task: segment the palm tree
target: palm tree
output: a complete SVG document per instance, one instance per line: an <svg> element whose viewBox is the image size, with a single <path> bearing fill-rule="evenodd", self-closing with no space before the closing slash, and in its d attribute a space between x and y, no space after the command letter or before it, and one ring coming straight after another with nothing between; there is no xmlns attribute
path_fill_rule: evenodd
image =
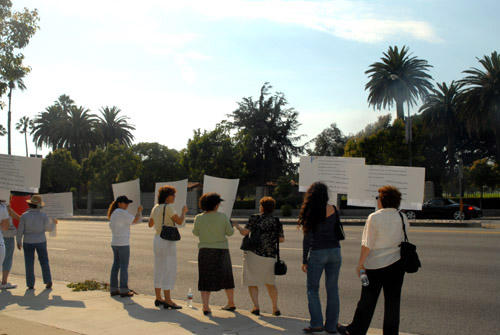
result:
<svg viewBox="0 0 500 335"><path fill-rule="evenodd" d="M33 122L29 117L25 116L23 116L16 125L16 130L20 131L21 134L24 134L25 138L26 156L27 158L28 156L28 151L27 138L28 128L33 126Z"/></svg>
<svg viewBox="0 0 500 335"><path fill-rule="evenodd" d="M381 60L383 62L378 62L371 64L365 74L369 75L370 80L365 86L365 90L369 90L368 103L379 110L386 107L391 108L394 102L396 103L397 119L404 119L404 103L407 102L408 108L416 103L417 98L423 99L432 88L431 77L427 72L431 66L427 61L413 57L408 53L409 48L404 45L400 52L397 46L392 47L390 46L388 51Z"/></svg>
<svg viewBox="0 0 500 335"><path fill-rule="evenodd" d="M117 116L121 111L118 107L114 106L110 108L108 107L102 107L100 110L102 117L98 117L97 129L99 130L103 140L104 146L108 144L113 143L116 139L121 144L131 145L134 138L130 131L135 129L135 127L127 122L129 118L125 116Z"/></svg>
<svg viewBox="0 0 500 335"><path fill-rule="evenodd" d="M95 149L101 143L101 139L96 129L97 119L95 115L90 114L90 110L83 107L82 106L78 107L73 106L67 115L65 115L63 121L59 124L60 134L60 147L67 148L80 165L84 157L87 157L91 150Z"/></svg>
<svg viewBox="0 0 500 335"><path fill-rule="evenodd" d="M458 118L459 111L462 105L461 90L463 84L452 81L448 88L447 83L437 84L439 89L433 89L431 94L427 97L424 103L418 111L422 113L424 126L430 133L431 137L446 134L447 140L448 164L449 162L450 172L454 172L455 160L455 145L458 132L460 128L460 122Z"/></svg>
<svg viewBox="0 0 500 335"><path fill-rule="evenodd" d="M0 125L0 136L5 136L7 132L7 131L3 125Z"/></svg>
<svg viewBox="0 0 500 335"><path fill-rule="evenodd" d="M31 132L36 148L40 148L44 145L51 147L53 152L60 147L59 145L61 138L59 134L61 129L60 125L64 119L65 116L60 107L53 105L48 107L47 107L45 111L38 114L33 122L33 127Z"/></svg>
<svg viewBox="0 0 500 335"><path fill-rule="evenodd" d="M3 78L8 84L9 91L8 96L8 119L7 123L8 143L8 154L11 155L11 113L12 93L13 89L18 88L23 92L26 88L22 78L27 74L27 69L22 67L9 67L9 70L1 74Z"/></svg>
<svg viewBox="0 0 500 335"><path fill-rule="evenodd" d="M474 131L478 133L485 129L491 129L495 133L497 152L497 162L500 163L500 56L495 50L490 56L485 56L481 59L477 58L480 64L484 67L484 71L476 68L472 68L462 72L469 75L459 81L465 85L464 92L464 107L460 114L460 118L465 122L469 132Z"/></svg>

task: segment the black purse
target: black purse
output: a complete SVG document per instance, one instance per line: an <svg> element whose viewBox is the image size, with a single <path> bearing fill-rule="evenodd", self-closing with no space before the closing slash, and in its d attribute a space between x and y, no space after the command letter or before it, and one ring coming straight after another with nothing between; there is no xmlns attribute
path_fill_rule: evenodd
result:
<svg viewBox="0 0 500 335"><path fill-rule="evenodd" d="M161 238L166 240L173 241L177 241L181 239L181 237L177 227L173 226L168 226L164 225L165 211L166 203L164 206L163 214L162 229L160 235Z"/></svg>
<svg viewBox="0 0 500 335"><path fill-rule="evenodd" d="M253 251L259 248L261 244L261 236L260 231L261 230L257 229L256 230L252 232L252 231L242 239L242 243L241 244L240 249L244 251ZM253 214L250 220L256 220L260 221L261 217ZM256 227L258 226L257 224Z"/></svg>
<svg viewBox="0 0 500 335"><path fill-rule="evenodd" d="M287 272L287 267L286 263L282 260L280 260L279 247L279 225L277 225L277 260L275 264L275 275L285 275Z"/></svg>
<svg viewBox="0 0 500 335"><path fill-rule="evenodd" d="M345 234L343 228L343 226L340 220L340 214L336 206L334 204L333 206L335 210L336 218L335 230L335 234L339 241L344 240L345 240Z"/></svg>
<svg viewBox="0 0 500 335"><path fill-rule="evenodd" d="M413 273L417 272L421 265L418 255L416 251L416 246L408 241L407 234L405 229L404 220L401 213L399 212L403 225L404 236L405 240L400 244L400 249L402 266L404 271L408 273Z"/></svg>

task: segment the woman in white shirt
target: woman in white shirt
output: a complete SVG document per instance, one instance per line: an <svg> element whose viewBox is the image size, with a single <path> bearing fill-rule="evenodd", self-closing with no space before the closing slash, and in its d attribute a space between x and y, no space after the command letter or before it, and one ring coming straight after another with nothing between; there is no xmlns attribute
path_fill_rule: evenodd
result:
<svg viewBox="0 0 500 335"><path fill-rule="evenodd" d="M337 330L341 335L358 335L367 333L381 290L384 289L384 312L383 335L397 335L399 331L400 311L400 302L404 273L400 260L400 243L404 240L403 223L407 232L410 225L405 215L400 214L398 210L401 200L401 192L394 186L383 186L378 191L377 202L379 210L369 216L363 230L361 252L356 272L359 278L361 270L365 270L369 280L368 286L363 286L360 299L352 321L348 326L338 325Z"/></svg>
<svg viewBox="0 0 500 335"><path fill-rule="evenodd" d="M130 297L136 293L128 288L128 269L130 254L130 225L142 222L142 212L143 208L139 205L135 217L126 211L132 201L125 196L119 196L116 200L112 202L108 210L109 226L112 232L112 238L111 245L114 257L110 278L110 292L111 296L119 295L122 297ZM118 287L118 274L120 274L119 283Z"/></svg>
<svg viewBox="0 0 500 335"><path fill-rule="evenodd" d="M153 245L154 251L154 285L156 298L154 303L156 307L162 306L166 309L181 309L182 307L174 303L171 298L170 291L175 287L177 265L176 258L176 241L165 240L160 237L163 225L169 226L182 225L188 210L187 206L183 207L181 217L177 214L173 207L176 191L174 187L166 185L159 189L158 198L158 203L152 210L149 222L149 227L154 227L155 233ZM164 293L165 299L162 299L162 290Z"/></svg>

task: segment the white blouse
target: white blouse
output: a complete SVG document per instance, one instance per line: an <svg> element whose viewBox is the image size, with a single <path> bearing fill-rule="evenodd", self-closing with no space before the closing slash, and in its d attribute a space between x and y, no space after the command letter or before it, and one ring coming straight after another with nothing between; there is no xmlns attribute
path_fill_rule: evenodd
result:
<svg viewBox="0 0 500 335"><path fill-rule="evenodd" d="M404 239L402 221L397 209L391 208L384 208L377 211L369 216L363 230L362 240L361 245L371 249L365 261L364 266L368 269L378 269L386 267L394 263L400 259L400 244ZM403 217L406 231L408 235L409 223L405 214Z"/></svg>

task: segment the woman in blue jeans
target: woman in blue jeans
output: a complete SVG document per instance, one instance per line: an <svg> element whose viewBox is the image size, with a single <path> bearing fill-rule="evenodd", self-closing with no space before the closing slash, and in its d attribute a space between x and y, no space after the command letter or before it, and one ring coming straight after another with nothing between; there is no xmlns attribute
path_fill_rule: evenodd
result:
<svg viewBox="0 0 500 335"><path fill-rule="evenodd" d="M340 306L338 288L338 280L342 260L339 240L344 238L339 233L342 229L336 208L328 203L328 190L325 184L317 182L311 185L307 191L300 211L298 224L304 232L303 245L303 258L302 271L307 272L307 286L308 306L311 319L309 327L303 329L305 333L321 332L326 331L335 335ZM323 271L325 272L325 282L327 294L327 302L325 320L324 325L319 294L320 281Z"/></svg>
<svg viewBox="0 0 500 335"><path fill-rule="evenodd" d="M127 208L132 201L124 196L118 196L116 200L111 203L108 210L109 226L112 233L112 238L111 245L113 252L113 264L111 269L110 282L110 292L111 296L119 295L122 297L131 297L136 293L128 288L128 269L130 254L130 225L142 222L142 212L143 208L139 205L135 216L127 212ZM118 285L118 276L120 274L120 279Z"/></svg>

